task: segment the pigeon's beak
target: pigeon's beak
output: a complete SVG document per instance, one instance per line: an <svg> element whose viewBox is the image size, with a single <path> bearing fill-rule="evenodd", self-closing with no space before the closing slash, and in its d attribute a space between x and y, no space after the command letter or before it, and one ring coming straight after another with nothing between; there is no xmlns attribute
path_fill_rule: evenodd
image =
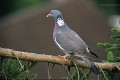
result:
<svg viewBox="0 0 120 80"><path fill-rule="evenodd" d="M49 13L46 17L48 17L53 16Z"/></svg>

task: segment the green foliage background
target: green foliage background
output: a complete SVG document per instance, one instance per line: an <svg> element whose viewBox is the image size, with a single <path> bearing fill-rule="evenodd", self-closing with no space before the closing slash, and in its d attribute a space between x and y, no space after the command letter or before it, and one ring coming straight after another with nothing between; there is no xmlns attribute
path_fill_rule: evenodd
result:
<svg viewBox="0 0 120 80"><path fill-rule="evenodd" d="M33 66L34 68L34 64L35 66L36 62L28 62L28 64L24 65L22 65L21 61L17 59L9 59L5 60L3 63L2 61L2 66L0 67L1 69L0 74L1 72L0 76L0 80L34 80L37 76L37 74L30 74L30 70Z"/></svg>
<svg viewBox="0 0 120 80"><path fill-rule="evenodd" d="M113 43L98 43L98 45L104 48L105 50L106 48L107 55L106 59L102 61L105 62L120 62L120 30L118 29L112 29L111 31L116 34L110 37L117 42ZM115 68L111 70L104 70L104 74L106 75L107 79L105 80L120 80L120 71L118 69L120 68L116 69L118 68Z"/></svg>

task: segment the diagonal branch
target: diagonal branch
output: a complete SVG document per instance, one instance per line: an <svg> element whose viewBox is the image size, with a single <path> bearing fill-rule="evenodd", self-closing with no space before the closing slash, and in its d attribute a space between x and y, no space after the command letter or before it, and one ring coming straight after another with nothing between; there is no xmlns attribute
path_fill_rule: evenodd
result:
<svg viewBox="0 0 120 80"><path fill-rule="evenodd" d="M34 61L43 62L52 63L56 64L63 65L63 64L69 66L74 66L73 61L69 59L66 59L66 61L63 59L57 56L48 55L44 54L40 54L27 52L16 51L11 49L0 48L0 56L2 57L16 59L17 57L21 60L30 61ZM100 62L102 63L98 62L95 62L95 63L99 68L103 69L107 69L120 68L120 62L112 63L104 63ZM85 62L80 60L76 60L77 67L78 66L82 66L80 67L88 68L88 66Z"/></svg>

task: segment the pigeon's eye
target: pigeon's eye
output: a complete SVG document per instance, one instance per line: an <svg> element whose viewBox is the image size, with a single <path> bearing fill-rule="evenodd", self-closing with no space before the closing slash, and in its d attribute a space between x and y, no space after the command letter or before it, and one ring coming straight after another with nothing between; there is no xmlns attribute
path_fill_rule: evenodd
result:
<svg viewBox="0 0 120 80"><path fill-rule="evenodd" d="M55 12L52 12L52 14L55 14Z"/></svg>

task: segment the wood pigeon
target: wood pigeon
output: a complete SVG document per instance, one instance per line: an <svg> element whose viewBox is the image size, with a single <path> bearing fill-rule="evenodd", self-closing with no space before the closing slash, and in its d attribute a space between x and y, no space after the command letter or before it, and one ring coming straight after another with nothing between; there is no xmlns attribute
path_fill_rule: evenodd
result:
<svg viewBox="0 0 120 80"><path fill-rule="evenodd" d="M61 51L65 53L67 55L63 56L64 58L69 57L72 55L75 56L79 57L85 61L89 66L93 72L97 75L99 74L99 70L98 69L94 63L94 62L90 60L97 59L98 57L98 56L89 50L88 46L75 31L71 30L64 21L63 16L61 12L57 10L51 10L49 14L46 16L48 17L50 16L54 18L55 22L55 25L53 35L53 39L55 43Z"/></svg>

